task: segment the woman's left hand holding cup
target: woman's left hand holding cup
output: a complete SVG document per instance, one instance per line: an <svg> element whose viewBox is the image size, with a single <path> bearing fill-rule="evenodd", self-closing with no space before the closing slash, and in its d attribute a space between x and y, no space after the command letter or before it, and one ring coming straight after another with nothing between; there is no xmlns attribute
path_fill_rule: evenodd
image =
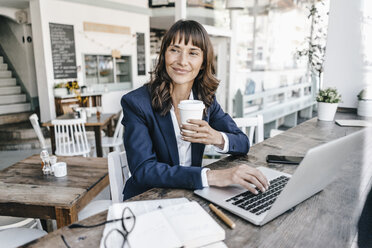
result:
<svg viewBox="0 0 372 248"><path fill-rule="evenodd" d="M210 127L210 126L207 121L194 119L189 119L188 122L190 124L182 124L180 129L181 131L182 139L186 141L188 141L192 143L201 143L207 145L214 145L220 148L221 149L223 149L224 145L224 140L222 134L214 129Z"/></svg>

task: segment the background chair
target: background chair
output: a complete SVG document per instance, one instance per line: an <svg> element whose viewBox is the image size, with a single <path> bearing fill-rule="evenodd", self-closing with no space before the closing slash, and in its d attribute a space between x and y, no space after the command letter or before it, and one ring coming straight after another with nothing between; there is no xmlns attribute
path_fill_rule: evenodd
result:
<svg viewBox="0 0 372 248"><path fill-rule="evenodd" d="M35 228L35 227L42 230L42 227L39 219L29 218L16 217L6 216L0 216L0 231L3 230L11 228L24 227L31 228ZM28 117L39 140L41 149L47 149L51 147L46 144L46 142L45 138L42 132L38 121L38 117L36 113L35 113Z"/></svg>
<svg viewBox="0 0 372 248"><path fill-rule="evenodd" d="M254 117L237 118L233 118L234 121L238 127L239 128L247 135L251 143L251 145L256 144L264 140L264 128L263 117L262 115L258 115ZM205 158L203 158L203 166L207 165L216 161L222 156L226 156L215 151L214 146L208 144L205 148L204 154Z"/></svg>
<svg viewBox="0 0 372 248"><path fill-rule="evenodd" d="M37 114L33 113L29 118L30 121L32 125L39 140L41 147L41 149L48 149L48 146L46 145L46 141L39 125L38 118Z"/></svg>
<svg viewBox="0 0 372 248"><path fill-rule="evenodd" d="M87 140L91 150L90 152L90 156L95 157L96 157L96 141L95 132L93 131L86 131ZM106 135L104 131L102 129L101 131L101 136L103 139ZM77 132L73 135L75 135L75 139L81 135L81 133Z"/></svg>
<svg viewBox="0 0 372 248"><path fill-rule="evenodd" d="M108 167L110 184L110 188L112 200L113 203L118 203L123 201L123 191L125 183L129 178L131 175L129 169L126 155L126 151L120 152L115 151L108 154Z"/></svg>
<svg viewBox="0 0 372 248"><path fill-rule="evenodd" d="M33 113L29 118L30 121L36 133L40 143L41 150L45 150L44 149L51 151L51 147L49 143L48 145L47 143L44 136L42 131L41 130L38 120L38 118L37 114ZM94 136L94 133L93 134Z"/></svg>
<svg viewBox="0 0 372 248"><path fill-rule="evenodd" d="M11 228L16 228L20 227L29 228L36 228L42 230L42 227L39 219L29 218L18 217L6 216L0 216L0 231L3 230Z"/></svg>
<svg viewBox="0 0 372 248"><path fill-rule="evenodd" d="M123 134L124 128L122 124L121 125L121 121L123 118L123 111L121 111L118 121L116 125L115 131L113 137L103 137L102 140L102 147L104 147L108 148L113 147L115 151L121 152L120 151L120 146L123 145Z"/></svg>
<svg viewBox="0 0 372 248"><path fill-rule="evenodd" d="M0 231L0 235L1 245L2 248L12 248L21 246L36 239L40 238L48 234L46 232L42 230L26 228L12 228L4 230Z"/></svg>
<svg viewBox="0 0 372 248"><path fill-rule="evenodd" d="M255 117L235 118L233 119L239 128L245 133L246 133L252 145L263 141L264 139L264 130L263 117L262 115L258 115Z"/></svg>
<svg viewBox="0 0 372 248"><path fill-rule="evenodd" d="M126 180L129 180L130 174L127 161L126 152L124 151L120 153L117 151L115 151L108 154L108 169L110 185L111 200L94 200L91 202L83 209L78 213L78 219L81 220L89 217L103 211L107 210L112 203L116 203L123 202L123 191Z"/></svg>
<svg viewBox="0 0 372 248"><path fill-rule="evenodd" d="M77 156L81 155L85 157L90 154L90 150L84 124L86 120L79 119L75 119L61 120L57 119L51 121L54 126L56 147L55 155L60 156Z"/></svg>

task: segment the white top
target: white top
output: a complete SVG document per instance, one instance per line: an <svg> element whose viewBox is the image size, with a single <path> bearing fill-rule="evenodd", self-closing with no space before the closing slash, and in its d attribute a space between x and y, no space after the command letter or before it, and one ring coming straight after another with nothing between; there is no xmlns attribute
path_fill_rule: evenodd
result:
<svg viewBox="0 0 372 248"><path fill-rule="evenodd" d="M187 166L187 167L191 166L191 143L187 141L182 140L181 137L179 125L174 111L174 107L173 105L170 111L175 134L178 148L179 160L181 166ZM224 153L228 152L229 142L227 135L225 133L221 132L225 142L224 143L224 147L225 148L221 149L216 146L214 146L215 150L220 153ZM208 183L206 173L209 169L207 168L203 168L201 174L202 183L203 187L209 187ZM189 98L189 100L194 100L192 91Z"/></svg>

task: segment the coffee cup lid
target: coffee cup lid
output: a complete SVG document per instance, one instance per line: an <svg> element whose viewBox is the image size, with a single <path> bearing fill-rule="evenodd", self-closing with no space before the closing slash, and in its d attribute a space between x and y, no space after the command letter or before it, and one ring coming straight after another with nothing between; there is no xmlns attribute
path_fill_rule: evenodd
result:
<svg viewBox="0 0 372 248"><path fill-rule="evenodd" d="M189 110L200 109L204 109L205 107L204 103L202 101L198 100L181 100L178 106L179 109Z"/></svg>

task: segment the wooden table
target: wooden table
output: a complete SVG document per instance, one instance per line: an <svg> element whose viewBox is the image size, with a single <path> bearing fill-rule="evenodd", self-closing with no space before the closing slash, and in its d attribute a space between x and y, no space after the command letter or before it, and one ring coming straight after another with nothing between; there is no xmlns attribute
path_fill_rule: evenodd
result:
<svg viewBox="0 0 372 248"><path fill-rule="evenodd" d="M34 155L1 171L0 172L0 215L46 219L56 219L58 228L67 225L73 222L77 221L77 213L84 207L100 192L109 184L108 173L107 158L62 157L58 157L59 162L63 161L67 163L67 176L58 178L50 175L43 175L41 168L41 160L39 155Z"/></svg>
<svg viewBox="0 0 372 248"><path fill-rule="evenodd" d="M86 129L88 130L92 128L93 129L95 133L96 149L97 157L101 157L103 156L102 147L102 137L101 130L107 127L107 135L111 137L113 135L112 124L112 120L115 116L115 114L101 114L99 119L96 114L91 116L92 117L87 117L87 120L85 124ZM43 123L42 125L50 128L50 133L52 148L52 153L54 154L56 149L55 140L54 125L50 122L46 122L48 123ZM69 113L70 114L65 114L61 116L57 117L57 119L74 119L73 114Z"/></svg>
<svg viewBox="0 0 372 248"><path fill-rule="evenodd" d="M262 227L258 227L226 211L227 215L236 223L236 228L231 230L209 210L207 201L195 195L189 190L161 189L152 189L130 200L141 200L182 197L197 201L226 231L226 237L225 242L228 247L344 247L350 247L356 236L356 226L367 194L371 184L372 172L371 147L363 153L369 160L365 161L364 166L361 161L363 150L349 156L348 164L341 170L339 177L319 193L298 205L292 213L285 213ZM252 147L248 156L240 157L227 157L209 166L211 168L224 168L234 166L241 163L245 163L255 166L269 166L265 161L266 155L270 153L298 155L304 155L308 149L354 132L361 128L351 127L341 127L332 122L319 122L314 118L277 136L266 140ZM98 247L104 226L91 229L71 229L64 227L26 246L27 247L50 247L51 243L55 247L66 247L60 238L63 234L70 247ZM79 223L90 224L98 223L106 219L107 212L102 212ZM269 167L292 174L297 166L291 165L270 164ZM354 114L338 114L337 118L355 118Z"/></svg>

